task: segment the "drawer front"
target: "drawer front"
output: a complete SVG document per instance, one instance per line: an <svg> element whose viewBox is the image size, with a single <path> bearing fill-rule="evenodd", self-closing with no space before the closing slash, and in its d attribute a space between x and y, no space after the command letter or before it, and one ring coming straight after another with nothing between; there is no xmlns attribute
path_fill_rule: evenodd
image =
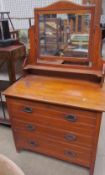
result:
<svg viewBox="0 0 105 175"><path fill-rule="evenodd" d="M94 127L95 127L96 121L96 113L82 110L78 110L71 108L59 106L52 105L43 103L33 102L22 100L11 100L11 98L8 102L8 105L11 118L14 118L24 120L30 122L35 122L35 123L47 125L51 127L56 127L69 130L73 126L81 128L81 127L85 129L86 128L88 129L88 133L90 133L92 132ZM10 107L13 106L12 108Z"/></svg>
<svg viewBox="0 0 105 175"><path fill-rule="evenodd" d="M77 146L68 146L63 143L58 143L54 141L56 140L46 138L45 136L41 137L40 135L34 136L25 132L15 132L14 135L15 133L16 142L16 146L20 149L24 149L33 151L45 154L49 156L51 156L60 159L65 160L69 162L74 163L88 167L90 166L91 154L91 153L89 154L86 149L82 149Z"/></svg>
<svg viewBox="0 0 105 175"><path fill-rule="evenodd" d="M12 123L13 129L16 131L24 131L32 133L35 135L39 134L41 135L45 135L45 136L50 138L54 138L54 140L59 141L57 140L64 142L68 144L75 144L86 147L90 149L91 149L91 148L93 144L93 136L88 136L88 133L87 135L83 132L81 132L77 127L77 131L74 127L74 129L70 129L69 131L62 129L64 130L48 127L49 126L45 127L45 126L34 123L29 122L25 122L17 120L14 120L13 118Z"/></svg>

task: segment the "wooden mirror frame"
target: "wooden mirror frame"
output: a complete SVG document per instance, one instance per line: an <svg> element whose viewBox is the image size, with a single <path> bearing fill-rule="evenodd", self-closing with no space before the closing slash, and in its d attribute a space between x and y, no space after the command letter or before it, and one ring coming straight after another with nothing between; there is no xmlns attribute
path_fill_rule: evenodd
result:
<svg viewBox="0 0 105 175"><path fill-rule="evenodd" d="M46 7L42 8L36 8L35 11L35 33L37 37L36 38L36 45L38 46L36 50L36 54L37 60L36 63L39 64L43 64L39 62L38 63L38 59L49 60L50 60L50 58L54 60L59 60L61 59L65 61L69 60L71 63L74 62L75 62L73 65L67 65L67 67L82 68L84 69L88 68L86 69L92 68L88 66L90 65L81 66L82 63L84 62L88 63L89 62L93 62L93 47L92 49L94 38L94 22L95 6L93 5L89 6L91 5L86 6L84 5L80 5L73 3L69 1L61 1L54 3ZM69 57L51 56L41 56L39 52L39 33L39 16L42 14L55 14L72 13L76 14L80 13L81 12L85 13L85 12L90 14L91 15L90 28L89 42L88 51L88 57L84 59L80 58L80 60L77 56L77 58ZM65 67L65 65L61 64L55 65L57 64L53 65L56 66ZM79 61L80 65L74 65L77 64ZM51 65L47 63L47 65L48 65L50 66Z"/></svg>
<svg viewBox="0 0 105 175"><path fill-rule="evenodd" d="M59 67L55 65L41 64L37 63L37 47L38 49L37 40L37 34L35 30L35 26L36 22L35 23L29 30L29 39L30 43L29 56L27 62L27 66L25 66L24 70L25 74L30 73L50 75L63 76L67 77L69 76L74 77L74 73L76 78L79 76L80 78L85 80L88 79L88 80L92 79L93 82L95 80L97 83L102 85L104 81L104 76L105 74L103 62L101 58L100 52L101 42L101 31L100 24L101 6L101 0L90 0L91 2L91 6L92 4L95 6L94 25L94 37L92 49L93 54L92 52L93 58L92 56L93 62L92 67L79 67L79 69L74 67L65 67L64 65ZM39 7L38 9L40 10ZM35 13L36 15L36 12Z"/></svg>

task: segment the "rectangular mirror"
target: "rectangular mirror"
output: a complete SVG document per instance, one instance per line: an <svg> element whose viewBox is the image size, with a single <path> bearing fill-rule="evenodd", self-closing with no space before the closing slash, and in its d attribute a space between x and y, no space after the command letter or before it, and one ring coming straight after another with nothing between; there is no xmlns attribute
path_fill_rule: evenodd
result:
<svg viewBox="0 0 105 175"><path fill-rule="evenodd" d="M36 48L38 45L38 49L36 54L37 56L37 63L52 64L59 64L74 65L91 66L92 64L92 49L93 41L94 29L93 25L94 21L94 13L95 9L94 5L80 5L72 3L68 1L62 1L53 4L44 8L36 9L35 14L36 26L35 31L36 29Z"/></svg>
<svg viewBox="0 0 105 175"><path fill-rule="evenodd" d="M84 59L88 57L89 40L90 28L91 14L87 13L81 13L75 14L71 13L69 14L41 14L39 17L39 27L40 49L40 56L56 56L65 57L84 58Z"/></svg>

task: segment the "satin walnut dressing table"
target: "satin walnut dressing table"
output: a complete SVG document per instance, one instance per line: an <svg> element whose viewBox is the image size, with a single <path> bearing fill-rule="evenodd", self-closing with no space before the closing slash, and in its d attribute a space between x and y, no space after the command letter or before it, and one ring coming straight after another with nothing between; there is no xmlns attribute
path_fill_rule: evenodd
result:
<svg viewBox="0 0 105 175"><path fill-rule="evenodd" d="M99 44L97 40L100 33L100 29L99 26L95 26L95 5L88 5L88 6L76 4L66 1L60 1L47 7L35 9L35 25L31 27L29 31L30 41L30 45L29 64L24 69L24 77L19 80L4 92L6 98L11 121L14 139L17 151L19 151L23 149L44 154L50 156L86 167L90 169L90 175L93 175L95 161L102 114L105 110L105 85L103 84L104 76L104 67L99 54L99 50L94 48L99 48Z"/></svg>

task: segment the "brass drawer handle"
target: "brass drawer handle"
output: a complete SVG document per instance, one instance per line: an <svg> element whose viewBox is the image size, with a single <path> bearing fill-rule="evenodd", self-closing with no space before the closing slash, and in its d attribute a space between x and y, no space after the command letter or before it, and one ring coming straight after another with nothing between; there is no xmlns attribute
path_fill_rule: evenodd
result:
<svg viewBox="0 0 105 175"><path fill-rule="evenodd" d="M77 121L77 117L73 115L69 114L70 115L66 115L65 118L67 121L72 122L76 122Z"/></svg>
<svg viewBox="0 0 105 175"><path fill-rule="evenodd" d="M76 141L77 139L76 135L72 134L67 134L66 136L65 134L65 139L68 141Z"/></svg>
<svg viewBox="0 0 105 175"><path fill-rule="evenodd" d="M30 131L35 131L36 127L31 124L27 124L26 127L27 130Z"/></svg>
<svg viewBox="0 0 105 175"><path fill-rule="evenodd" d="M64 154L69 157L75 158L76 157L76 153L72 151L64 151Z"/></svg>
<svg viewBox="0 0 105 175"><path fill-rule="evenodd" d="M37 147L38 145L36 141L30 140L29 139L28 144L34 147Z"/></svg>
<svg viewBox="0 0 105 175"><path fill-rule="evenodd" d="M28 107L23 107L25 108L21 111L28 113L32 113L32 111L33 113L32 108Z"/></svg>

